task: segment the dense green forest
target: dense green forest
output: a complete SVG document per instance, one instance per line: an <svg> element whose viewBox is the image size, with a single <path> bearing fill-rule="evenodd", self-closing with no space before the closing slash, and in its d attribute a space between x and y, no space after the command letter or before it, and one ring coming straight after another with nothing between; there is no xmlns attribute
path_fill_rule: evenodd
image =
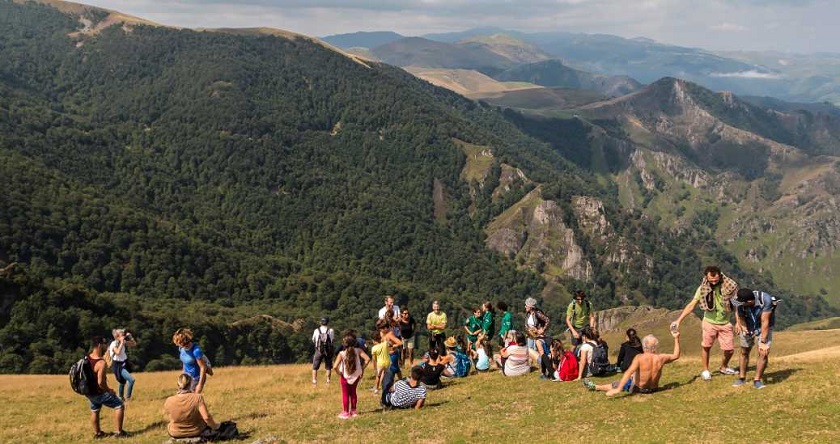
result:
<svg viewBox="0 0 840 444"><path fill-rule="evenodd" d="M661 232L652 221L618 210L617 193L576 162L573 150L533 139L497 110L430 85L388 65L362 64L306 39L183 30L146 26L111 26L92 36L71 37L80 21L48 6L1 1L0 8L0 173L5 185L0 197L0 264L17 263L0 277L0 372L63 372L84 348L86 338L125 325L141 342L131 356L141 369L164 369L178 366L170 334L180 326L192 326L216 365L291 362L307 359L310 333L320 315L331 315L334 327L369 330L385 293L422 315L439 298L455 324L462 321L469 308L485 300L505 300L518 310L525 297L539 295L545 284L540 276L485 248L483 227L505 207L491 199L492 187L467 183L460 178L466 159L452 138L491 147L498 159L526 171L530 179L545 185L544 196L566 206L573 195L591 195L603 200L613 225L656 259L653 273L633 263L634 272L621 274L598 258L600 247L579 239L596 270L593 282L562 281L566 289L586 288L599 308L619 305L616 287L632 290L644 302L673 308L682 305L696 284L704 261L717 261L743 280L775 288L769 276L744 276L736 261L700 231L676 234ZM792 298L779 318L786 324L833 314L821 298ZM449 197L445 221L434 218L433 182L442 182ZM567 299L545 300L549 313L558 318ZM103 20L102 11L90 10L88 19Z"/></svg>

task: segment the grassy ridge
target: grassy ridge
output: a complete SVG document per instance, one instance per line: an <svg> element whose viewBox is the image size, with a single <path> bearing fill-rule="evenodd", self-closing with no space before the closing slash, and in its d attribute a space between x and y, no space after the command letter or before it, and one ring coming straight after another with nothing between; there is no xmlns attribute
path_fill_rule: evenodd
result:
<svg viewBox="0 0 840 444"><path fill-rule="evenodd" d="M676 363L667 367L661 382L670 389L658 394L609 399L598 393L590 393L576 383L541 382L535 374L519 378L502 378L497 372L449 382L444 390L430 393L428 407L421 412L405 411L379 412L377 397L368 391L372 383L369 371L359 389L359 418L344 423L334 417L340 410L340 390L337 381L312 387L307 365L219 368L207 384L206 398L217 420L234 419L253 441L273 436L289 442L370 442L373 433L396 441L425 442L525 442L540 433L551 441L568 432L589 439L603 439L612 442L685 442L749 440L781 442L836 442L840 435L835 423L840 411L837 403L840 387L833 383L838 375L836 361L840 352L840 331L778 332L774 342L774 357L789 355L781 360L772 358L767 376L767 389L731 388L732 377L715 376L709 384L699 380L699 354L690 350ZM90 438L86 400L68 390L66 376L2 376L0 386L0 442L83 442ZM126 442L159 443L167 438L161 409L164 399L174 391L176 372L137 373L135 400L128 406L126 428L134 435ZM755 412L763 410L766 434L756 435ZM699 338L699 330L683 328L687 348ZM794 355L808 347L824 348L822 357L818 352L805 359ZM113 430L111 410L103 414L104 430ZM613 378L598 378L599 382Z"/></svg>

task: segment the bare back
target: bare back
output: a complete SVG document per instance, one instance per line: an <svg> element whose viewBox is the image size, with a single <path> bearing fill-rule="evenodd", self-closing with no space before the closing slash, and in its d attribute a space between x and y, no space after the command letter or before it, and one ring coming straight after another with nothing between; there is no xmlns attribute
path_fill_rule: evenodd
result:
<svg viewBox="0 0 840 444"><path fill-rule="evenodd" d="M655 389L659 387L659 383L663 368L665 364L672 361L672 355L668 354L656 354L646 352L636 356L635 361L637 361L638 367L636 386L643 389Z"/></svg>

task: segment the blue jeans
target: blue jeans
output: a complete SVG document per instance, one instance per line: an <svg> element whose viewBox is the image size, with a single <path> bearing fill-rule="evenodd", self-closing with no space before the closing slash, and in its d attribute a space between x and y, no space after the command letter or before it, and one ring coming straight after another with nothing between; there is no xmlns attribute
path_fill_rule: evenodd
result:
<svg viewBox="0 0 840 444"><path fill-rule="evenodd" d="M381 401L381 405L385 406L390 404L386 402L386 398L391 388L395 382L395 373L389 369L385 371L382 383Z"/></svg>
<svg viewBox="0 0 840 444"><path fill-rule="evenodd" d="M119 398L131 398L135 379L125 367L125 362L113 361L113 367L114 373L119 384ZM124 397L125 385L128 385L127 392Z"/></svg>

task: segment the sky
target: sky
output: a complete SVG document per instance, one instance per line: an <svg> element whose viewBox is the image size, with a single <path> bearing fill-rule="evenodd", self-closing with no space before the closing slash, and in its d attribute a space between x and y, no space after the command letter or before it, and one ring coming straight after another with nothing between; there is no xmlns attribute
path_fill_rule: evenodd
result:
<svg viewBox="0 0 840 444"><path fill-rule="evenodd" d="M84 3L116 10L167 25L192 28L243 27L267 27L283 29L313 36L323 36L360 31L394 31L407 36L463 30L479 27L495 27L526 32L557 31L610 34L629 38L646 37L664 43L715 50L769 50L804 53L821 52L840 52L840 26L835 26L840 14L840 1L836 0L240 0L79 0Z"/></svg>

